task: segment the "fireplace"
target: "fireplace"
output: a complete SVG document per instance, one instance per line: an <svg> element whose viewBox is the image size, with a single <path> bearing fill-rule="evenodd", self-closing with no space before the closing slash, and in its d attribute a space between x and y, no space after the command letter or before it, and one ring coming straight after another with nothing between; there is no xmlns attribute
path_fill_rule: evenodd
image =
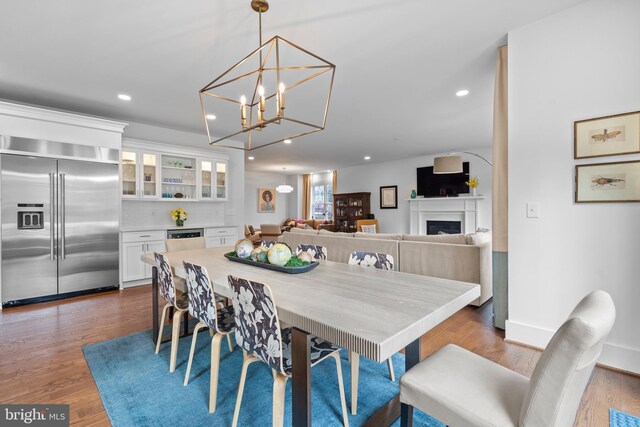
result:
<svg viewBox="0 0 640 427"><path fill-rule="evenodd" d="M449 234L462 234L462 221L432 220L426 220L426 235Z"/></svg>

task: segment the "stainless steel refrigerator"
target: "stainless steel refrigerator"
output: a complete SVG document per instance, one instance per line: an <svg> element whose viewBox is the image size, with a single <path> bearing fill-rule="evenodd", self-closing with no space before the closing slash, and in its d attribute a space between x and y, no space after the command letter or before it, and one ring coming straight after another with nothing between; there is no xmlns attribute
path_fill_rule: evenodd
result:
<svg viewBox="0 0 640 427"><path fill-rule="evenodd" d="M74 294L89 290L117 287L119 282L119 180L118 164L114 164L9 154L3 154L0 160L1 176L0 192L1 198L2 245L1 256L2 302L5 306Z"/></svg>

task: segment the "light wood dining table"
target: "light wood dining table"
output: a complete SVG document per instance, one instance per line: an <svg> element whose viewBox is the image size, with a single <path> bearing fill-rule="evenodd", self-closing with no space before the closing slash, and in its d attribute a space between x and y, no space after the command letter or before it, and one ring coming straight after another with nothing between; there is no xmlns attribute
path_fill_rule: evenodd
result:
<svg viewBox="0 0 640 427"><path fill-rule="evenodd" d="M279 319L292 326L292 426L311 426L311 391L310 340L313 335L375 361L382 362L401 350L405 349L405 370L410 369L420 361L420 337L427 332L480 296L480 287L476 284L393 271L387 271L342 263L323 261L314 269L304 274L288 274L230 261L223 257L225 253L233 251L232 247L226 247L171 252L165 253L176 276L186 278L182 261L204 266L208 271L214 292L231 298L231 290L228 284L229 275L267 284L272 288ZM408 419L408 408L401 404L397 395L369 418L365 426L389 426L401 415L403 423ZM158 333L157 272L153 253L142 255L142 261L153 266L154 340Z"/></svg>

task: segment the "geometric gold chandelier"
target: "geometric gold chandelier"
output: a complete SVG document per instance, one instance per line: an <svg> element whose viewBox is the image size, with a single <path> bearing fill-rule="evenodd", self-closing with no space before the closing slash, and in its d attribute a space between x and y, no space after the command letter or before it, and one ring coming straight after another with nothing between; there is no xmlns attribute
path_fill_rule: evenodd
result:
<svg viewBox="0 0 640 427"><path fill-rule="evenodd" d="M335 73L335 65L277 35L262 43L262 14L270 8L266 0L251 0L251 7L259 15L259 47L199 91L202 112L210 145L243 149L249 151L282 142L288 142L302 136L321 131L325 128Z"/></svg>

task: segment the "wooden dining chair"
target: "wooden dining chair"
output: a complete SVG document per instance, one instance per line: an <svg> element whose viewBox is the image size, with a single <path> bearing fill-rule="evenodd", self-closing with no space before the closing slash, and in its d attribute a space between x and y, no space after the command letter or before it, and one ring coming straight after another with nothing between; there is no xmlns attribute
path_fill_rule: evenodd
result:
<svg viewBox="0 0 640 427"><path fill-rule="evenodd" d="M383 270L394 270L394 259L392 255L380 253L355 251L350 254L348 261L348 265L357 265L365 267L371 267ZM351 386L351 411L354 416L357 412L359 361L359 354L351 351L350 350L349 355L351 366L352 377ZM392 382L395 380L392 358L387 359L389 375Z"/></svg>
<svg viewBox="0 0 640 427"><path fill-rule="evenodd" d="M204 249L206 246L205 237L192 237L194 238L172 239L165 239L165 245L168 252L172 252L186 250L200 249Z"/></svg>
<svg viewBox="0 0 640 427"><path fill-rule="evenodd" d="M186 282L189 295L188 308L189 314L200 322L194 327L190 352L184 382L185 387L188 383L193 359L195 351L198 331L202 328L209 328L210 334L212 338L211 345L210 388L209 412L213 413L216 408L218 378L221 341L223 337L227 338L230 351L233 351L231 340L231 333L235 327L235 323L232 306L217 309L214 295L208 273L204 267L183 261L184 268L187 276Z"/></svg>
<svg viewBox="0 0 640 427"><path fill-rule="evenodd" d="M169 369L172 374L175 371L176 361L179 342L180 326L183 316L188 310L188 293L184 292L180 296L176 296L176 288L170 265L166 256L159 253L153 253L156 261L158 286L160 294L167 302L163 307L155 353L159 353L164 327L164 323L169 309L173 307L173 314L171 319L172 325L172 331L170 365Z"/></svg>
<svg viewBox="0 0 640 427"><path fill-rule="evenodd" d="M204 249L206 248L205 237L193 237L195 238L173 239L166 239L165 244L167 252L171 252L187 250ZM185 279L175 276L173 278L175 287L186 293L188 292ZM231 304L225 297L219 295L215 295L217 304L220 308Z"/></svg>
<svg viewBox="0 0 640 427"><path fill-rule="evenodd" d="M303 252L307 252L311 255L313 259L318 260L327 260L328 253L327 248L319 245L307 244L299 244L296 249L296 256Z"/></svg>
<svg viewBox="0 0 640 427"><path fill-rule="evenodd" d="M251 363L261 361L271 367L274 379L272 423L274 427L283 426L284 416L285 385L292 372L291 358L291 328L281 329L271 288L267 285L232 276L228 276L229 284L233 294L232 298L236 325L236 341L243 350L244 357L237 399L233 419L232 426L236 427L248 368ZM339 347L315 337L311 337L311 368L329 357L335 358L344 427L348 427L348 420L340 360Z"/></svg>

